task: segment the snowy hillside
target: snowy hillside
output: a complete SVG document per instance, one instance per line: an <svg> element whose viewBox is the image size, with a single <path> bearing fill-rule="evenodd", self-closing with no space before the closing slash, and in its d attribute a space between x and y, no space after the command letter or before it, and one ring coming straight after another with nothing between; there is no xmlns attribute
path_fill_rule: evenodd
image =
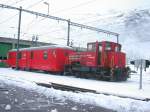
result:
<svg viewBox="0 0 150 112"><path fill-rule="evenodd" d="M92 21L89 19L87 23L86 21L86 24L109 30L112 31L118 32L120 34L120 38L119 39L121 44L123 44L123 49L126 53L127 51L127 56L130 58L139 58L141 57L148 58L150 57L149 46L150 40L149 38L150 34L149 30L150 24L150 10L148 9L144 9L146 10L130 10L123 12L119 11L115 11L113 10L107 13L102 15L100 14L98 15L97 13L95 16L96 20ZM106 35L99 34L98 36L97 34L97 38L101 40L104 39L115 41L117 40L115 39L117 38Z"/></svg>
<svg viewBox="0 0 150 112"><path fill-rule="evenodd" d="M101 29L109 30L120 34L119 40L122 45L123 49L123 51L127 53L127 57L130 58L145 58L149 59L150 55L149 48L150 50L149 43L150 45L150 40L149 38L150 34L149 30L150 24L150 9L143 9L145 10L139 9L134 9L130 10L122 11L111 10L107 12L103 13L90 13L78 15L76 16L80 16L76 19L77 17L71 18L72 21L79 22L79 23L97 27ZM114 37L110 35L95 32L84 29L77 28L73 27L71 27L71 37L70 35L71 40L73 40L75 46L83 46L85 47L87 42L98 40L109 40L117 42L116 41L116 37ZM64 32L66 30L65 26L64 28ZM54 33L51 35L55 35L55 31Z"/></svg>
<svg viewBox="0 0 150 112"><path fill-rule="evenodd" d="M126 15L125 14L124 25L124 31L122 36L121 34L121 38L127 38L125 39L124 39L123 43L125 43L124 49L125 47L125 50L129 53L130 57L131 55L137 58L141 57L148 58L148 60L150 56L149 47L150 40L149 38L150 34L149 30L150 24L149 25L150 21L150 10L136 10L132 11ZM125 36L125 37L123 36L124 34Z"/></svg>

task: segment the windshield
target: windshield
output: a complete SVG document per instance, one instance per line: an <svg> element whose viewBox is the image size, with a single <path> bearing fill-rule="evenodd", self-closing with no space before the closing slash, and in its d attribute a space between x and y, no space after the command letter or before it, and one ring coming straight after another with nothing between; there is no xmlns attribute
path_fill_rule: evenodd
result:
<svg viewBox="0 0 150 112"><path fill-rule="evenodd" d="M95 43L90 43L92 44L88 44L87 49L87 51L95 51L96 50L96 46Z"/></svg>
<svg viewBox="0 0 150 112"><path fill-rule="evenodd" d="M118 52L122 51L121 50L121 46L119 45L115 47L115 51Z"/></svg>
<svg viewBox="0 0 150 112"><path fill-rule="evenodd" d="M102 45L103 44L99 43L99 52L103 51L102 50Z"/></svg>

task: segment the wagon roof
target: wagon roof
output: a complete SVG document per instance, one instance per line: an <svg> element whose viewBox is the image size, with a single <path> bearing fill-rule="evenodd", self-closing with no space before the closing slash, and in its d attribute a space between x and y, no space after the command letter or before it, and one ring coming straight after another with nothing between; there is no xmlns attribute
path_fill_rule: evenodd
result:
<svg viewBox="0 0 150 112"><path fill-rule="evenodd" d="M73 48L67 46L59 45L49 45L47 46L40 46L36 47L24 48L20 48L19 51L22 51L27 50L28 51L33 50L37 50L50 49L60 48L73 50ZM12 51L17 51L17 49L11 49L13 50L9 50Z"/></svg>

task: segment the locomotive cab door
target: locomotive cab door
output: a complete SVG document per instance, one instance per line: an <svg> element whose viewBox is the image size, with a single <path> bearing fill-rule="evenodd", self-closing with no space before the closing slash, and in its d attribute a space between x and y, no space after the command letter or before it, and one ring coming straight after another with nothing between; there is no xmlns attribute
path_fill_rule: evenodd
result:
<svg viewBox="0 0 150 112"><path fill-rule="evenodd" d="M102 44L100 43L98 43L98 50L97 48L98 52L97 56L98 54L97 59L97 65L101 65L101 58L102 48Z"/></svg>
<svg viewBox="0 0 150 112"><path fill-rule="evenodd" d="M102 53L102 43L95 42L93 43L88 43L87 46L87 51L90 52L94 52L95 54L95 64L96 66L101 65L101 59L102 55L101 57Z"/></svg>

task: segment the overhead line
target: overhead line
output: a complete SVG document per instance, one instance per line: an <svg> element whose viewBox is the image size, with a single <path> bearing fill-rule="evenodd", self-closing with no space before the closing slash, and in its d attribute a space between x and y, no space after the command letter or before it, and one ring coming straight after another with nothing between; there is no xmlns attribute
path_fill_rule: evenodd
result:
<svg viewBox="0 0 150 112"><path fill-rule="evenodd" d="M18 15L19 14L16 14L8 18L1 22L0 23L1 24L6 22L14 17ZM43 1L44 0L41 0L27 7L27 9L32 7ZM19 1L15 2L18 3L23 1L25 0L21 0ZM3 8L5 8L4 6ZM16 8L16 10L17 10L17 9Z"/></svg>
<svg viewBox="0 0 150 112"><path fill-rule="evenodd" d="M70 21L70 25L83 28L95 31L100 32L106 33L109 34L116 36L120 36L118 35L120 34L109 31L101 29L98 28L85 25L73 22ZM52 19L63 21L64 21L68 22L69 20L54 16L49 15L36 12L27 10L26 9L22 9L22 11L37 15L38 16L46 17Z"/></svg>
<svg viewBox="0 0 150 112"><path fill-rule="evenodd" d="M14 5L20 2L25 1L23 0L18 0L20 1L16 1L10 4L10 5ZM0 12L2 11L1 9Z"/></svg>
<svg viewBox="0 0 150 112"><path fill-rule="evenodd" d="M38 4L44 0L41 0L37 2L33 4L32 4L26 8L28 9ZM27 28L27 32L30 28L28 26L32 24L34 22L34 18L30 23L28 23ZM24 36L24 35L23 34L23 36Z"/></svg>
<svg viewBox="0 0 150 112"><path fill-rule="evenodd" d="M81 24L73 22L70 22L71 25L74 26L83 28L88 29L99 32L101 32L109 34L116 36L120 36L118 35L120 34L109 31L101 29L94 27Z"/></svg>
<svg viewBox="0 0 150 112"><path fill-rule="evenodd" d="M2 24L8 21L18 15L19 14L16 14L8 18L1 22L0 23L1 24Z"/></svg>
<svg viewBox="0 0 150 112"><path fill-rule="evenodd" d="M120 35L117 33L113 32L101 29L94 27L81 24L80 24L73 22L70 21L66 19L58 17L45 14L37 12L24 9L22 9L22 11L32 14L39 16L48 18L52 19L57 20L68 22L70 22L70 25L83 28L95 31L100 32L102 32L108 34L113 35L118 37ZM13 9L18 10L20 10L20 8L14 7L8 5L0 4L0 7L5 8Z"/></svg>

